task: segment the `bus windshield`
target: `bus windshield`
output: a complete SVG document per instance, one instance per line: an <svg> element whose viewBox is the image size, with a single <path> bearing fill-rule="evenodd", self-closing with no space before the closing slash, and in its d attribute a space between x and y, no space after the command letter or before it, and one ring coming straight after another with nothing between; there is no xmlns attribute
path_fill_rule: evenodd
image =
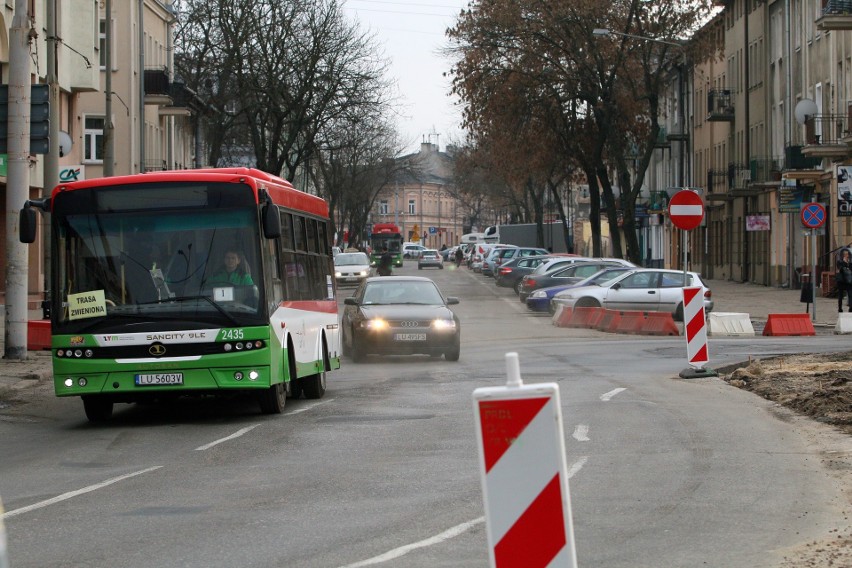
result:
<svg viewBox="0 0 852 568"><path fill-rule="evenodd" d="M160 327L165 319L201 325L250 325L265 321L267 315L260 309L264 304L256 206L241 207L174 209L163 210L141 207L126 211L63 213L60 207L56 213L56 286L54 323L64 332L104 330L133 321L147 320Z"/></svg>

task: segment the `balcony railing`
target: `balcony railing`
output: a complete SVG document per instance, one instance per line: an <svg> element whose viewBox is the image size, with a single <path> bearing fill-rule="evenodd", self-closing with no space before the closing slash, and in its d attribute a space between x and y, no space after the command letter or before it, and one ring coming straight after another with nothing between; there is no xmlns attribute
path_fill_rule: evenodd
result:
<svg viewBox="0 0 852 568"><path fill-rule="evenodd" d="M802 150L802 146L797 145L795 146L786 146L785 153L784 170L813 170L821 167L822 159L818 157L808 157L803 154Z"/></svg>
<svg viewBox="0 0 852 568"><path fill-rule="evenodd" d="M820 115L807 116L805 122L805 139L807 145L821 145L846 144L842 139L850 136L849 127L849 117L845 115L824 114Z"/></svg>
<svg viewBox="0 0 852 568"><path fill-rule="evenodd" d="M817 28L822 31L833 30L848 30L852 29L852 1L848 0L823 0L823 6L820 17L817 18L816 23Z"/></svg>
<svg viewBox="0 0 852 568"><path fill-rule="evenodd" d="M713 194L724 194L728 189L728 175L726 170L707 170L707 183L706 185L708 193Z"/></svg>
<svg viewBox="0 0 852 568"><path fill-rule="evenodd" d="M746 188L751 180L751 168L744 164L729 163L727 173L729 190L742 189Z"/></svg>
<svg viewBox="0 0 852 568"><path fill-rule="evenodd" d="M782 158L755 158L750 160L750 169L751 181L754 183L762 183L780 181L783 162Z"/></svg>
<svg viewBox="0 0 852 568"><path fill-rule="evenodd" d="M169 74L167 69L163 67L144 69L144 89L145 95L170 95L169 80Z"/></svg>
<svg viewBox="0 0 852 568"><path fill-rule="evenodd" d="M727 89L715 89L708 92L707 106L708 110L707 120L717 122L734 121L734 112L733 99L731 91Z"/></svg>

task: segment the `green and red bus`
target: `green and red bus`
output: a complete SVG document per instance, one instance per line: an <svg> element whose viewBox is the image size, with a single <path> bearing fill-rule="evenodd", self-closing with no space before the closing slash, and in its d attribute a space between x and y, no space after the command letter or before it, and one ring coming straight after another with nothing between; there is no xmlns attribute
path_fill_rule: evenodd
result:
<svg viewBox="0 0 852 568"><path fill-rule="evenodd" d="M221 168L159 172L88 180L58 185L45 200L28 200L20 214L20 241L34 243L37 229L36 207L51 214L51 341L56 395L81 397L89 421L109 420L115 403L153 401L187 395L249 394L257 397L262 413L281 413L287 397L321 398L326 390L327 372L340 368L340 342L327 203L321 198L297 190L282 178L249 168ZM232 273L224 260L229 257L240 269Z"/></svg>
<svg viewBox="0 0 852 568"><path fill-rule="evenodd" d="M393 262L395 266L400 267L403 265L403 258L402 247L403 239L399 227L393 223L375 223L372 228L370 240L371 252L371 265L377 266L383 247L387 246L389 252L393 257Z"/></svg>

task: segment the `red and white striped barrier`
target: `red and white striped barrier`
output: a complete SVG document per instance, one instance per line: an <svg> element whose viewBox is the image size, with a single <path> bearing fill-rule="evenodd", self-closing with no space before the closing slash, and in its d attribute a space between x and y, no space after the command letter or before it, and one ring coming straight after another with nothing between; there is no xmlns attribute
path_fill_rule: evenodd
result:
<svg viewBox="0 0 852 568"><path fill-rule="evenodd" d="M506 353L508 378L506 387L477 388L473 394L474 409L489 547L490 564L492 568L575 568L577 564L574 542L562 421L558 385L554 383L524 385L520 377L517 353Z"/></svg>
<svg viewBox="0 0 852 568"><path fill-rule="evenodd" d="M684 299L683 317L687 346L688 365L700 369L709 362L704 304L704 298L702 292L702 287L683 287Z"/></svg>

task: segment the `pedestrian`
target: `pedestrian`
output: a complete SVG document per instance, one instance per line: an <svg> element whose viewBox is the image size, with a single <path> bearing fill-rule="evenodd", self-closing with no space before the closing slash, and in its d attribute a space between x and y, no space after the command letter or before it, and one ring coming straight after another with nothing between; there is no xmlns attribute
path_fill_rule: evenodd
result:
<svg viewBox="0 0 852 568"><path fill-rule="evenodd" d="M456 267L460 267L461 264L464 256L464 254L461 247L460 246L456 248L455 255L455 259Z"/></svg>
<svg viewBox="0 0 852 568"><path fill-rule="evenodd" d="M849 312L852 312L852 251L848 248L844 247L837 256L836 277L836 282L838 290L838 312L842 312L843 301L844 295L847 296L847 307Z"/></svg>
<svg viewBox="0 0 852 568"><path fill-rule="evenodd" d="M386 245L382 247L382 253L379 260L377 268L377 273L381 276L390 276L392 273L393 256L389 253L387 246Z"/></svg>

